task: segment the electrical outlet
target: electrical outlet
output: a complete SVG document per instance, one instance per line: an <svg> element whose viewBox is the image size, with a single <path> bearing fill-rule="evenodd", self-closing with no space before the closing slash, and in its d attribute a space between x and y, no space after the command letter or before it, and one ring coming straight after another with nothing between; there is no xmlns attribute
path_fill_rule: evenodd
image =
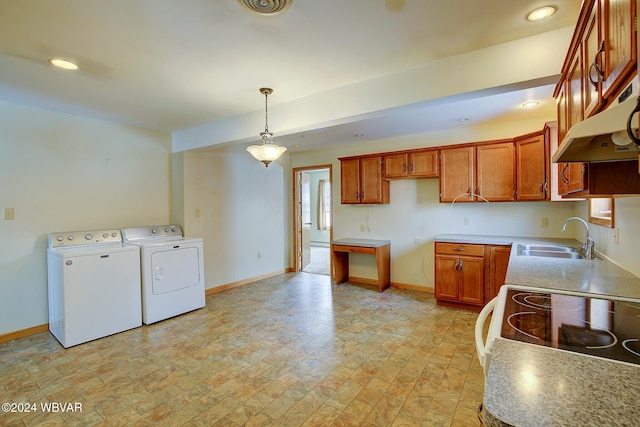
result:
<svg viewBox="0 0 640 427"><path fill-rule="evenodd" d="M470 222L468 217L465 217L464 220L464 225L467 226L468 226Z"/></svg>
<svg viewBox="0 0 640 427"><path fill-rule="evenodd" d="M613 236L614 238L614 242L617 246L619 243L619 229L617 226L614 231L614 235Z"/></svg>
<svg viewBox="0 0 640 427"><path fill-rule="evenodd" d="M416 237L415 240L415 244L417 247L420 243L420 238Z"/></svg>
<svg viewBox="0 0 640 427"><path fill-rule="evenodd" d="M548 217L542 217L541 220L541 227L548 227L549 225Z"/></svg>
<svg viewBox="0 0 640 427"><path fill-rule="evenodd" d="M257 258L260 259L261 259L261 252L257 252Z"/></svg>
<svg viewBox="0 0 640 427"><path fill-rule="evenodd" d="M14 220L14 208L4 208L3 213L3 219L6 220Z"/></svg>
<svg viewBox="0 0 640 427"><path fill-rule="evenodd" d="M360 232L364 232L365 230L365 226L366 225L362 224L360 226Z"/></svg>
<svg viewBox="0 0 640 427"><path fill-rule="evenodd" d="M194 212L194 214L196 218L200 217L200 209L198 208L196 208Z"/></svg>

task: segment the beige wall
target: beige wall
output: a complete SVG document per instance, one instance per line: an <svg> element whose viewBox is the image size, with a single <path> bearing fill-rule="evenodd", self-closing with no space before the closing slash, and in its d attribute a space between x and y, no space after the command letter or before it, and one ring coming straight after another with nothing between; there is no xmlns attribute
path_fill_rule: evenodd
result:
<svg viewBox="0 0 640 427"><path fill-rule="evenodd" d="M204 237L205 275L207 289L253 278L282 273L290 264L287 257L290 240L289 219L289 171L286 160L272 163L268 168L256 160L240 146L210 150L184 152L183 161L184 202L182 215L186 235Z"/></svg>
<svg viewBox="0 0 640 427"><path fill-rule="evenodd" d="M170 216L171 135L153 131L8 103L0 102L0 208L10 207L15 209L15 220L0 220L0 334L11 332L48 323L46 253L48 234L52 232L104 228L120 228L169 222Z"/></svg>

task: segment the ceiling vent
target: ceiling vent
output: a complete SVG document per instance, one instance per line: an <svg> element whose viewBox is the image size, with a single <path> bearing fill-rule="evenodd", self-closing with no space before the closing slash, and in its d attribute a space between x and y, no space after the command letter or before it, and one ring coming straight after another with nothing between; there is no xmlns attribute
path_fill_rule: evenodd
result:
<svg viewBox="0 0 640 427"><path fill-rule="evenodd" d="M239 0L237 1L248 9L254 12L262 14L269 15L275 14L285 10L291 6L293 0Z"/></svg>

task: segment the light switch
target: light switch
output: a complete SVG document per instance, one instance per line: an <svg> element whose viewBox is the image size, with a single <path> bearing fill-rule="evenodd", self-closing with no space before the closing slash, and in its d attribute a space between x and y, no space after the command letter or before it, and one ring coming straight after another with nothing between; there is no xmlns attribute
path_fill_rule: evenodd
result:
<svg viewBox="0 0 640 427"><path fill-rule="evenodd" d="M3 212L3 216L4 220L14 220L14 208L4 208Z"/></svg>

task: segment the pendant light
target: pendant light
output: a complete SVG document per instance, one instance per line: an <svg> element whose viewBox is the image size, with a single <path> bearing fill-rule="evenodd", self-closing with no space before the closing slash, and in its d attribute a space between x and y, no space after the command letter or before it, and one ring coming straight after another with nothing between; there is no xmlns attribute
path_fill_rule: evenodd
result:
<svg viewBox="0 0 640 427"><path fill-rule="evenodd" d="M273 90L270 88L260 88L259 92L265 95L265 131L260 133L261 139L261 144L257 145L252 145L247 148L247 151L256 159L264 163L266 167L273 161L280 157L286 150L286 148L273 143L273 133L270 132L268 128L268 105L267 101L268 95L272 94Z"/></svg>

